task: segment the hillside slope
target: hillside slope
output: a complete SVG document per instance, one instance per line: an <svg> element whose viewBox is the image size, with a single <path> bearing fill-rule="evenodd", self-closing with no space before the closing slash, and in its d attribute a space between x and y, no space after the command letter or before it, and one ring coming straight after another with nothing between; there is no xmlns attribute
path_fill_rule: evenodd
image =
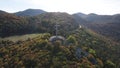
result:
<svg viewBox="0 0 120 68"><path fill-rule="evenodd" d="M70 15L66 13L56 13L52 12L54 13L44 13L37 16L27 17L20 17L13 14L5 13L0 14L1 15L0 18L0 37L4 37L14 35L30 34L31 33L40 33L49 32L53 34L55 33L54 28L56 27L54 27L56 23L60 25L60 34L64 34L62 32L63 29L65 33L65 31L66 31L70 32L68 31L73 30L77 28L78 28L78 23L76 23L76 20Z"/></svg>
<svg viewBox="0 0 120 68"><path fill-rule="evenodd" d="M14 43L9 41L1 41L0 44L4 45L0 47L0 62L3 68L4 67L8 67L8 66L13 68L16 67L23 67L27 68L34 67L45 67L62 68L66 67L73 68L79 67L84 68L90 68L88 67L95 68L115 68L116 66L115 62L116 64L117 62L117 68L119 68L119 62L120 60L116 59L120 56L118 54L114 53L112 52L114 52L120 48L116 47L116 48L111 46L109 45L105 42L104 41L97 38L89 34L86 30L82 29L78 29L80 30L71 31L73 32L66 36L67 41L66 42L70 41L68 42L70 43L64 44L60 43L60 41L56 41L55 44L53 44L50 42L49 41L50 35L49 33L45 34L40 34L42 35L35 38L32 38L25 41L19 41ZM71 41L69 38L70 36L74 37L74 40ZM111 53L115 54L111 56ZM75 42L73 41L76 40ZM118 52L119 54L119 51Z"/></svg>
<svg viewBox="0 0 120 68"><path fill-rule="evenodd" d="M28 23L25 18L19 17L13 14L8 13L4 12L5 13L0 13L0 37L8 36L12 35L16 35L24 33L26 33L28 32L23 30L25 29L28 30L27 25L28 27Z"/></svg>
<svg viewBox="0 0 120 68"><path fill-rule="evenodd" d="M120 33L120 26L119 28L120 22L120 14L112 15L102 15L92 14L94 13L90 14L86 15L87 14L78 13L73 15L77 21L79 23L85 26L86 27L87 27L91 29L97 33L98 33L111 39L117 42L120 42L120 35L119 37ZM81 19L85 20L86 21L81 21Z"/></svg>

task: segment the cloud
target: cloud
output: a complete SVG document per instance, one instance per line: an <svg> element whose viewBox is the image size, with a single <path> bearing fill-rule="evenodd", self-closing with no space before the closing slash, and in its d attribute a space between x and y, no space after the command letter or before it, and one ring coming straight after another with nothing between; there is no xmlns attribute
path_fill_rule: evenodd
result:
<svg viewBox="0 0 120 68"><path fill-rule="evenodd" d="M54 12L58 11L65 12L73 13L77 12L90 13L106 14L109 14L118 13L120 10L119 6L120 2L119 0L1 0L0 3L0 8L2 9L6 9L8 11L15 10L13 11L23 10L29 8L42 9L46 11Z"/></svg>

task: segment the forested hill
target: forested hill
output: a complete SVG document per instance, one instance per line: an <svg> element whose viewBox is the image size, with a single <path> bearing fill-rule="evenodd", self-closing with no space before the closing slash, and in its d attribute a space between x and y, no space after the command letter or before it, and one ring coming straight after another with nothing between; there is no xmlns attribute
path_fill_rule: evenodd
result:
<svg viewBox="0 0 120 68"><path fill-rule="evenodd" d="M49 39L52 35L50 33L46 33L42 34L41 35L34 38L28 38L28 39L24 41L20 40L16 42L13 42L9 40L3 41L0 42L0 63L1 67L5 67L16 68L23 67L28 68L32 67L32 68L36 67L49 68L49 67L56 68L65 68L63 67L70 68L79 68L77 67L84 68L119 68L119 47L113 46L98 38L92 35L85 29L77 29L66 35L68 36L64 37L66 38L66 40L65 44L63 44L59 41L54 42L54 44L49 41Z"/></svg>
<svg viewBox="0 0 120 68"><path fill-rule="evenodd" d="M25 18L19 17L15 15L9 13L3 12L1 12L0 15L0 37L8 36L13 35L22 34L23 32L25 33L27 32L23 30L26 28L28 27L26 27L28 23Z"/></svg>
<svg viewBox="0 0 120 68"><path fill-rule="evenodd" d="M93 13L89 14L77 13L75 14L73 14L73 15L78 23L79 23L85 26L85 27L89 27L87 28L91 29L97 33L102 35L113 40L117 42L120 42L120 26L119 28L120 22L120 14L110 15L98 15Z"/></svg>
<svg viewBox="0 0 120 68"><path fill-rule="evenodd" d="M19 17L13 14L7 13L0 13L0 37L2 37L14 35L19 35L33 33L40 33L49 32L53 34L54 34L54 28L55 28L54 26L56 23L60 25L60 34L63 34L61 30L67 31L70 32L68 31L73 30L77 28L78 28L79 24L78 26L78 23L76 23L76 20L70 15L66 13L53 12L51 13L44 13L36 16L28 17Z"/></svg>

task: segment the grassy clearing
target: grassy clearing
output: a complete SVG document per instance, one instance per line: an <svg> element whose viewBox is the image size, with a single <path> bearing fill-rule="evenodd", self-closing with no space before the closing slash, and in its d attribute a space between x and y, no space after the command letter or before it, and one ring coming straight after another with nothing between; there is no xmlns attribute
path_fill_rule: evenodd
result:
<svg viewBox="0 0 120 68"><path fill-rule="evenodd" d="M9 40L15 42L19 40L23 40L23 41L28 39L29 38L34 38L41 35L42 34L24 34L26 35L21 35L13 36L2 38L0 38L0 40Z"/></svg>

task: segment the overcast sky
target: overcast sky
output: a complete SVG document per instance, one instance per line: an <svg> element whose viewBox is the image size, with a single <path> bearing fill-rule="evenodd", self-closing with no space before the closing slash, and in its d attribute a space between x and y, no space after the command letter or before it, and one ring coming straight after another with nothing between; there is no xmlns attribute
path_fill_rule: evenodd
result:
<svg viewBox="0 0 120 68"><path fill-rule="evenodd" d="M9 12L13 12L22 11L29 8L37 9L41 9L49 12L67 12L71 14L75 13L80 12L87 14L91 13L102 14L104 15L105 14L109 15L116 14L120 13L120 0L0 0L0 10L3 10Z"/></svg>

